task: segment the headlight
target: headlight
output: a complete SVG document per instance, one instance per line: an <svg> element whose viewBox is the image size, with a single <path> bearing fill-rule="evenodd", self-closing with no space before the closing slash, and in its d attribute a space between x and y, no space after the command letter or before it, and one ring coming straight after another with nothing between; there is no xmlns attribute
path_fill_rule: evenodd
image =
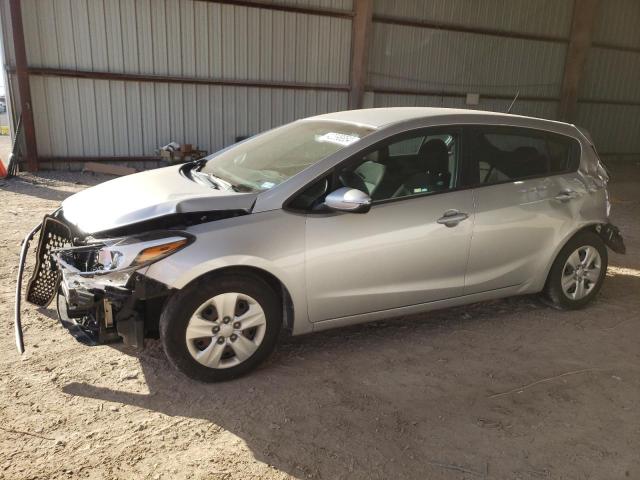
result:
<svg viewBox="0 0 640 480"><path fill-rule="evenodd" d="M165 232L153 232L153 233L115 239L97 240L83 246L57 250L54 254L55 260L65 268L83 276L105 275L114 272L130 272L149 265L177 252L194 241L194 237L185 233Z"/></svg>

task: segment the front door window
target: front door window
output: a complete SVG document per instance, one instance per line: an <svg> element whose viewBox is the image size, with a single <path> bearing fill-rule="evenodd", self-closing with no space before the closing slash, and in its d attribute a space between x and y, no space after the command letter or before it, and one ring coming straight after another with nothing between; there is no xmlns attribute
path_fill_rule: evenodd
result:
<svg viewBox="0 0 640 480"><path fill-rule="evenodd" d="M424 132L392 141L361 157L359 161L352 162L347 166L338 171L337 177L342 186L358 189L370 195L374 202L451 190L457 186L457 177L459 150L459 135L455 132L445 132L429 135Z"/></svg>

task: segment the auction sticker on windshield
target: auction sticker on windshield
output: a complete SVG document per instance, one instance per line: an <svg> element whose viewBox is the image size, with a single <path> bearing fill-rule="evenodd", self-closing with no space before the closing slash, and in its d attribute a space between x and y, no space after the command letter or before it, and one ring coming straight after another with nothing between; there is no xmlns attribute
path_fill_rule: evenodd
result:
<svg viewBox="0 0 640 480"><path fill-rule="evenodd" d="M318 137L317 140L320 142L327 142L343 146L348 146L358 141L360 138L356 136L338 133L336 132L330 132L325 134Z"/></svg>

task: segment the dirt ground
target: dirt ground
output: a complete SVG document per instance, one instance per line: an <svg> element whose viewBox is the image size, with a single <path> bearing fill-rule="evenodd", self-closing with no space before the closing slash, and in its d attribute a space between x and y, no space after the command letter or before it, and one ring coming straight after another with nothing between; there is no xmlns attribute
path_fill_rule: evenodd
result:
<svg viewBox="0 0 640 480"><path fill-rule="evenodd" d="M204 385L188 380L171 369L155 341L142 354L114 346L86 347L73 340L56 322L53 309L27 308L24 316L26 352L21 359L15 350L12 326L13 299L20 241L29 229L69 194L105 179L85 174L42 173L0 183L0 479L88 478L93 479L400 479L640 479L640 165L616 169L613 184L613 221L621 227L628 246L627 256L611 254L608 278L597 301L584 311L564 312L551 309L532 297L515 298L286 340L265 366L247 377L226 384Z"/></svg>

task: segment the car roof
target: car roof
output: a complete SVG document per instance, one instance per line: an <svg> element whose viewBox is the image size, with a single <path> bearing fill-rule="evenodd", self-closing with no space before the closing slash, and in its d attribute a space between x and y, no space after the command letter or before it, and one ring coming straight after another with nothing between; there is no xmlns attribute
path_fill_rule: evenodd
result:
<svg viewBox="0 0 640 480"><path fill-rule="evenodd" d="M344 122L368 126L375 128L380 128L395 124L418 119L437 119L437 117L445 117L449 120L454 118L462 123L478 123L484 120L490 123L495 122L516 125L523 125L527 120L531 121L532 127L538 127L542 124L547 124L555 130L559 127L564 129L568 126L575 128L568 124L556 121L497 112L477 110L434 107L390 107L388 108L376 108L342 111L315 116L308 118L316 120L328 120Z"/></svg>

